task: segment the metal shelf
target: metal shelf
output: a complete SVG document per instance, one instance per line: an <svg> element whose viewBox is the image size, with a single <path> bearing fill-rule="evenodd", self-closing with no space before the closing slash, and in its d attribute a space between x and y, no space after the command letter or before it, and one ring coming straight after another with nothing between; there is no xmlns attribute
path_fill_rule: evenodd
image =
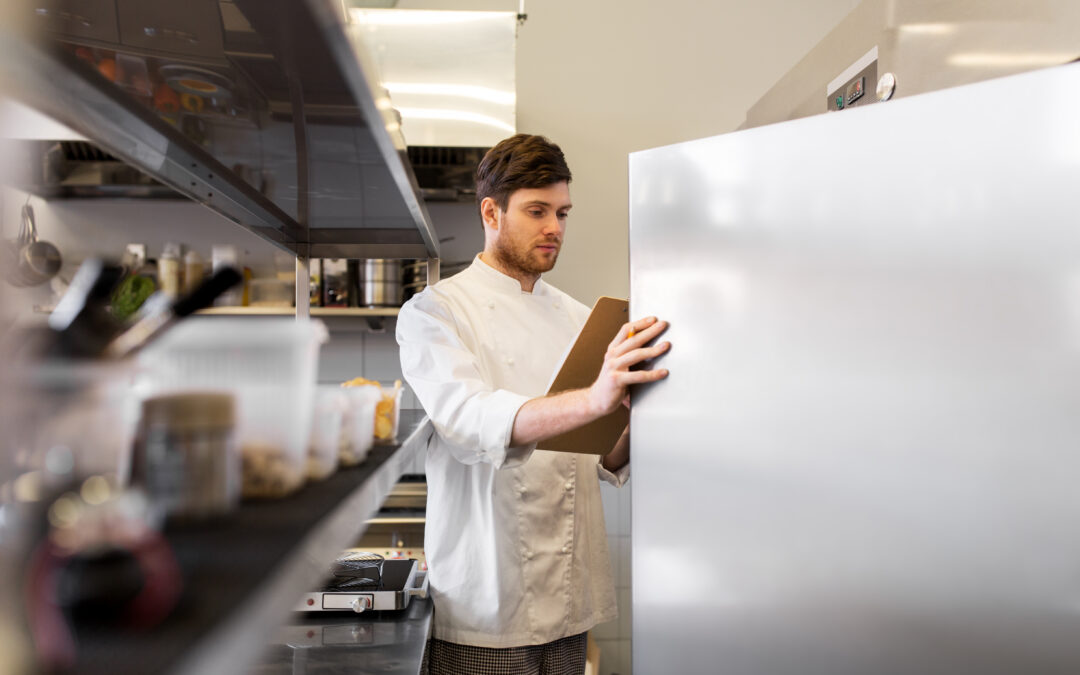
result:
<svg viewBox="0 0 1080 675"><path fill-rule="evenodd" d="M339 471L325 481L311 483L290 498L261 502L245 502L236 512L218 522L198 527L190 526L167 529L166 535L179 561L185 583L184 601L166 622L150 631L137 633L104 632L91 628L79 636L79 658L74 673L158 673L189 674L243 672L267 647L273 634L286 620L298 597L322 581L333 558L358 538L406 468L424 448L432 427L421 411L402 410L400 424L405 437L399 446L375 446L364 464Z"/></svg>
<svg viewBox="0 0 1080 675"><path fill-rule="evenodd" d="M118 43L58 33L22 34L0 25L0 90L69 126L116 157L273 244L304 258L387 258L438 259L439 247L395 118L362 45L348 29L343 7L328 0L235 0L208 14L205 29L224 30L223 45L210 57L190 46L166 51L143 48L121 32ZM223 120L187 111L181 114L206 128L196 132L171 122L157 104L126 90L99 73L101 63L84 58L105 48L143 63L147 86L164 87L163 69L180 65L201 73L211 63L232 87L225 94L247 102L248 117ZM179 10L168 0L149 0L116 7L176 17ZM27 5L27 21L34 21L32 7Z"/></svg>
<svg viewBox="0 0 1080 675"><path fill-rule="evenodd" d="M370 308L363 308L310 307L310 317L396 317L400 311L400 307ZM204 315L247 316L294 316L296 312L296 307L252 307L213 307L198 311L197 314Z"/></svg>

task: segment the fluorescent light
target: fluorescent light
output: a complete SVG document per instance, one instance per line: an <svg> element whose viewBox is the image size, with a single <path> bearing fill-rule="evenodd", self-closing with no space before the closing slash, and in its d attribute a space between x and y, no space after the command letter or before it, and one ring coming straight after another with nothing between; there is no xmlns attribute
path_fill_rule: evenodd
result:
<svg viewBox="0 0 1080 675"><path fill-rule="evenodd" d="M515 129L512 125L493 117L467 111L444 109L414 108L397 108L403 119L407 122L412 119L425 119L468 122L499 128L509 133L514 133Z"/></svg>
<svg viewBox="0 0 1080 675"><path fill-rule="evenodd" d="M1069 62L1077 58L1077 53L1040 53L1036 52L1016 53L989 52L956 53L948 58L948 63L953 66L974 67L1036 67L1058 65Z"/></svg>
<svg viewBox="0 0 1080 675"><path fill-rule="evenodd" d="M471 85L428 83L383 83L384 87L392 94L411 94L441 96L452 96L470 98L503 105L513 105L516 100L516 92Z"/></svg>
<svg viewBox="0 0 1080 675"><path fill-rule="evenodd" d="M901 32L922 35L944 35L954 33L957 27L953 24L941 23L923 23L919 24L905 24L898 27Z"/></svg>
<svg viewBox="0 0 1080 675"><path fill-rule="evenodd" d="M440 25L467 23L490 18L491 12L428 10L406 10L402 9L380 10L369 10L361 8L350 8L349 15L352 23L361 25L392 26Z"/></svg>

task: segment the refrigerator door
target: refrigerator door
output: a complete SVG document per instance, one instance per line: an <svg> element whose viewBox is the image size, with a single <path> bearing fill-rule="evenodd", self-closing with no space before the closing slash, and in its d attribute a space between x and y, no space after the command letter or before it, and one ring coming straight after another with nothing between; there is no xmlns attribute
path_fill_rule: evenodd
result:
<svg viewBox="0 0 1080 675"><path fill-rule="evenodd" d="M1080 68L1076 64L631 154L630 161L631 315L667 318L672 350L657 361L671 377L635 392L631 419L633 458L633 664L635 672L753 674L1080 673Z"/></svg>

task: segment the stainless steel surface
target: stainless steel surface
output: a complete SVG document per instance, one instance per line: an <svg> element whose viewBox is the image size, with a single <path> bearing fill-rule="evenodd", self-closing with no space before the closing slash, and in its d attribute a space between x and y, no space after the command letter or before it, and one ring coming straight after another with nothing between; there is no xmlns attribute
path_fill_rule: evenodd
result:
<svg viewBox="0 0 1080 675"><path fill-rule="evenodd" d="M264 675L279 673L312 673L353 675L357 673L378 673L388 675L415 675L419 672L427 639L430 633L432 606L431 600L416 600L403 612L367 612L357 615L347 613L300 615L289 625L278 630L274 637L274 643L260 659L258 667L248 672Z"/></svg>
<svg viewBox="0 0 1080 675"><path fill-rule="evenodd" d="M360 261L360 292L359 305L365 307L390 306L401 306L403 298L403 269L401 260L389 259L369 259Z"/></svg>
<svg viewBox="0 0 1080 675"><path fill-rule="evenodd" d="M310 295L310 260L305 253L299 253L295 261L295 279L294 283L295 299L295 313L298 320L304 320L310 318L311 314Z"/></svg>
<svg viewBox="0 0 1080 675"><path fill-rule="evenodd" d="M632 498L634 672L765 674L1070 673L1080 672L1080 536L1079 454L1080 424L1080 232L1075 217L1080 210L1080 63L865 107L631 154L630 158L631 313L669 319L672 350L657 363L671 371L668 380L635 392L631 426L635 476Z"/></svg>
<svg viewBox="0 0 1080 675"><path fill-rule="evenodd" d="M1012 0L864 0L797 64L786 73L748 110L743 129L826 112L827 84L872 48L877 50L877 73L892 72L902 84L894 99L1069 62L1080 56L1080 4L1072 0L1046 0L1036 3L1018 3ZM874 97L867 97L863 104L875 102Z"/></svg>
<svg viewBox="0 0 1080 675"><path fill-rule="evenodd" d="M395 122L376 106L377 76L340 5L329 0L201 1L179 11L171 2L126 0L117 4L118 36L88 35L51 23L41 40L0 28L0 56L5 62L0 84L24 102L67 125L122 160L281 247L309 257L437 257L438 244L406 156L405 143Z"/></svg>

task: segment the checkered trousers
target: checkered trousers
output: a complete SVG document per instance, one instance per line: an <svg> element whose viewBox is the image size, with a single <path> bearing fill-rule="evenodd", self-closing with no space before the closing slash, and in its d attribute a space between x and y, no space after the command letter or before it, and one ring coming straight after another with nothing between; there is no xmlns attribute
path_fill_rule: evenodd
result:
<svg viewBox="0 0 1080 675"><path fill-rule="evenodd" d="M544 644L507 648L488 648L457 644L435 639L428 640L420 675L583 675L586 663L586 632Z"/></svg>

